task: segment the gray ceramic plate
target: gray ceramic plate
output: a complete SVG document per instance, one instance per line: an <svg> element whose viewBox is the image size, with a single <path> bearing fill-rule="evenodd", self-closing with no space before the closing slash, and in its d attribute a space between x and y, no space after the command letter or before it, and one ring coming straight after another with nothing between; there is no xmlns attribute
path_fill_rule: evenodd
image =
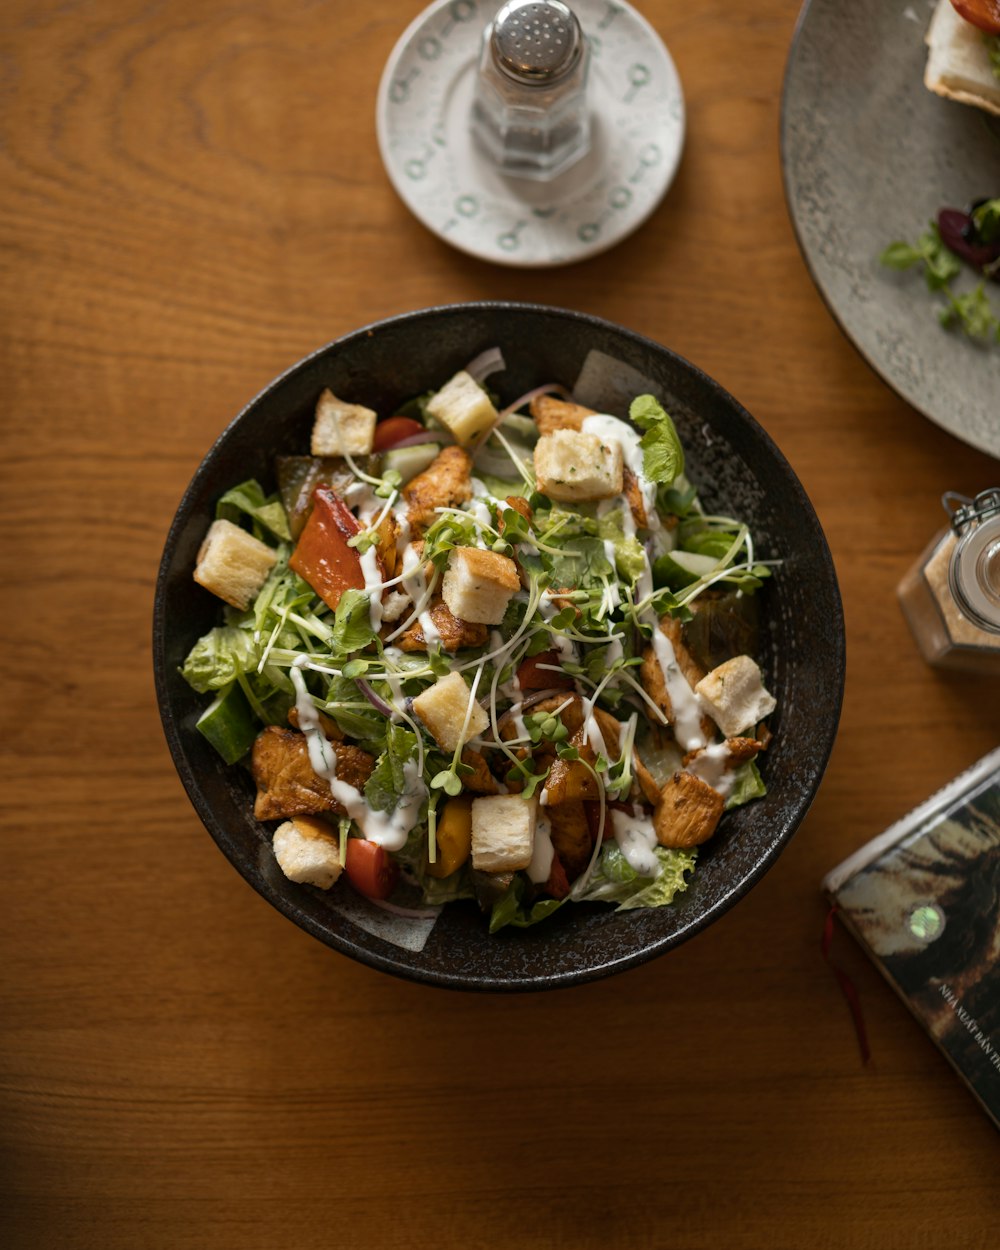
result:
<svg viewBox="0 0 1000 1250"><path fill-rule="evenodd" d="M983 346L941 328L936 319L936 302L917 273L888 271L877 262L882 248L895 239L915 239L940 207L963 207L977 198L1000 195L1000 120L976 109L939 98L922 86L926 54L923 39L934 5L924 0L810 0L802 13L785 72L782 124L782 153L787 200L801 248L819 290L846 334L876 372L918 411L966 442L1000 457L1000 346ZM1000 287L990 284L994 306L1000 305ZM975 285L972 273L963 276L961 290Z"/></svg>
<svg viewBox="0 0 1000 1250"><path fill-rule="evenodd" d="M310 355L272 383L241 412L206 455L183 498L168 536L155 597L154 662L161 716L174 761L195 808L223 852L249 883L294 922L334 948L375 967L411 979L448 987L507 991L549 988L605 976L664 953L717 919L759 880L791 838L818 788L838 724L844 673L843 619L834 568L820 524L794 472L764 430L727 392L688 362L658 344L592 316L522 304L480 303L423 310L358 330ZM206 701L187 686L178 670L193 642L219 619L219 603L191 579L196 553L222 491L251 475L272 487L274 455L307 447L316 397L324 387L383 412L436 385L491 345L503 348L507 368L489 379L505 404L539 384L563 380L576 387L579 400L607 411L626 411L629 399L645 390L659 395L674 417L686 446L688 471L710 511L725 508L748 521L760 552L783 561L764 594L761 661L779 703L765 764L766 798L726 814L717 833L703 849L691 887L670 907L617 914L608 906L592 903L563 908L538 927L491 936L474 903L451 903L434 922L388 916L352 893L346 882L327 894L284 879L274 860L268 829L252 818L253 786L245 769L226 766L193 726Z"/></svg>

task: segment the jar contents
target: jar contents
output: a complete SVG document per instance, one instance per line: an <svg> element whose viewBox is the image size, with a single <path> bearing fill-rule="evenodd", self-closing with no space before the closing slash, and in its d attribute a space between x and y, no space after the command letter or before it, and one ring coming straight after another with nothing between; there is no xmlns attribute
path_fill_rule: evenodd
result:
<svg viewBox="0 0 1000 1250"><path fill-rule="evenodd" d="M560 0L508 0L485 30L470 124L476 141L504 173L535 179L552 179L567 169L590 149L590 123L586 103L588 48L575 14Z"/></svg>
<svg viewBox="0 0 1000 1250"><path fill-rule="evenodd" d="M897 592L904 615L926 660L935 666L1000 674L1000 488L984 491L972 499L949 492L942 501L951 525L939 532L901 582Z"/></svg>

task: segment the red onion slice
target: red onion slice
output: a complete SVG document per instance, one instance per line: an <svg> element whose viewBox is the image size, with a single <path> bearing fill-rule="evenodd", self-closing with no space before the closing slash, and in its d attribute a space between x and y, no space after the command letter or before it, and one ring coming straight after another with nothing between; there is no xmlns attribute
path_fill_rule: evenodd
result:
<svg viewBox="0 0 1000 1250"><path fill-rule="evenodd" d="M478 383L482 384L483 380L492 374L506 369L506 363L499 347L492 347L480 353L465 367L465 371Z"/></svg>
<svg viewBox="0 0 1000 1250"><path fill-rule="evenodd" d="M357 678L356 683L357 687L374 708L382 714L391 718L395 711L388 703L375 693L369 684L363 678Z"/></svg>
<svg viewBox="0 0 1000 1250"><path fill-rule="evenodd" d="M385 900L376 899L369 896L364 896L373 905L389 913L403 918L420 920L426 922L435 921L441 912L441 907L419 909L406 907L390 903Z"/></svg>

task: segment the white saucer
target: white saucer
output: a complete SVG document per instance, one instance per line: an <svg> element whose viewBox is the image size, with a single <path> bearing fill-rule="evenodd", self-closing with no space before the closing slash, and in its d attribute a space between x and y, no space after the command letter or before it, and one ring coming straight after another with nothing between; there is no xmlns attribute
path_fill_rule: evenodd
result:
<svg viewBox="0 0 1000 1250"><path fill-rule="evenodd" d="M674 178L683 146L685 119L681 86L674 62L653 27L624 0L571 0L590 48L591 62L588 90L593 136L590 151L562 175L546 183L506 176L472 142L469 119L483 31L499 7L499 0L436 0L405 31L389 58L380 83L376 116L379 147L387 172L399 196L426 227L457 248L479 258L517 267L549 267L584 259L612 247L644 222L657 206Z"/></svg>

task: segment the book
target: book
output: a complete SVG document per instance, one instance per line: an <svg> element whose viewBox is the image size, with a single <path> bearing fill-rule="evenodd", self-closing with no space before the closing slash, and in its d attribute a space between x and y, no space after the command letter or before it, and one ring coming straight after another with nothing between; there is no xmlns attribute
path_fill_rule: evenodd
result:
<svg viewBox="0 0 1000 1250"><path fill-rule="evenodd" d="M996 749L828 873L821 885L842 921L970 1089L994 1123L1000 1129L1000 751Z"/></svg>

